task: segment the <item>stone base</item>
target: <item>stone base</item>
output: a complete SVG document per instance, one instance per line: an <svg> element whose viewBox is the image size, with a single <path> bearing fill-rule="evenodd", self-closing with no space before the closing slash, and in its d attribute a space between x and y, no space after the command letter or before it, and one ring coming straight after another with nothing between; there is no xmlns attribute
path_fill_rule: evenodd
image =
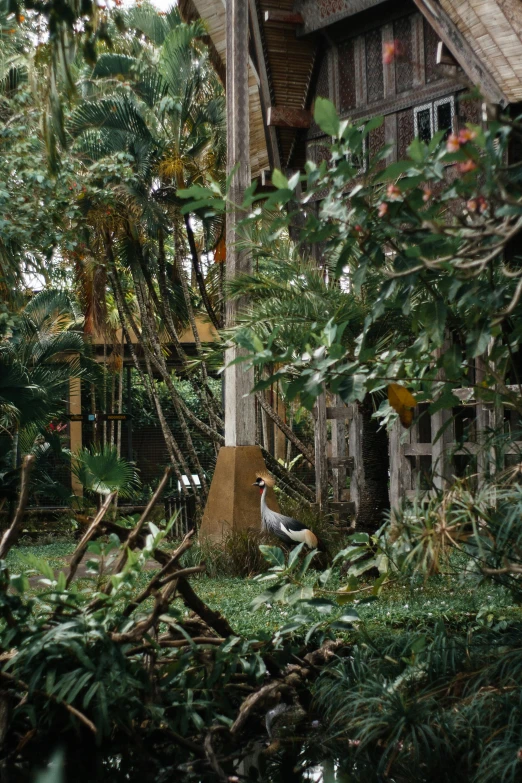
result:
<svg viewBox="0 0 522 783"><path fill-rule="evenodd" d="M261 526L260 509L260 491L253 484L260 472L267 472L260 446L245 446L229 447L225 446L220 449L200 529L200 536L219 542L227 533L250 529L259 530ZM267 500L270 508L280 511L273 489L269 488Z"/></svg>

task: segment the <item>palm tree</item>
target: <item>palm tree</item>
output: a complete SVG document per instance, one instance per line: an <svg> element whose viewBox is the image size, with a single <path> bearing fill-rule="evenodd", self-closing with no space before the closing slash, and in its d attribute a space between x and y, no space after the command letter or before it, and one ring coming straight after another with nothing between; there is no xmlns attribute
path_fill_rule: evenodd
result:
<svg viewBox="0 0 522 783"><path fill-rule="evenodd" d="M72 112L68 128L75 139L73 149L85 165L94 168L97 161L124 159L121 175L115 174L110 183L110 203L94 204L90 198L85 200L85 216L92 235L91 246L104 260L120 319L128 338L134 331L144 349L148 375L158 374L168 387L183 431L184 449L177 444L158 406L158 414L173 464L190 477L192 472L184 453L201 476L204 496L206 484L186 419L213 440L220 442L220 405L209 385L204 360L191 369L178 337L185 318L190 322L199 356L203 354L196 322L194 291L188 282L184 260L190 258L202 303L213 325L220 326L219 304L213 295L219 286L207 286L201 263L201 239L196 230L199 225L211 244L221 234L221 222L215 219L200 223L182 214L178 190L194 183L206 182L212 172L219 178L224 168L224 97L199 38L205 33L201 23L183 24L176 9L162 18L151 7L131 8L127 15L128 27L139 33L130 50L103 54L88 77L81 84L86 99ZM211 427L194 416L176 391L164 359L162 334L166 334L193 379L196 392L206 400ZM131 313L124 293L129 280L134 290L138 313ZM148 389L159 405L151 382ZM156 319L161 319L162 327L159 331ZM131 339L126 340L132 352Z"/></svg>
<svg viewBox="0 0 522 783"><path fill-rule="evenodd" d="M32 481L39 484L52 483L45 471L45 458L53 451L67 460L69 454L61 448L57 433L48 428L54 419L62 417L69 391L70 378L97 378L97 365L89 358L86 344L80 330L83 319L76 304L66 292L54 290L45 290L33 296L15 319L15 330L0 342L0 426L2 430L0 452L0 496L12 498L17 486L18 470L22 456L32 452L37 458ZM63 487L56 486L56 491L62 493Z"/></svg>

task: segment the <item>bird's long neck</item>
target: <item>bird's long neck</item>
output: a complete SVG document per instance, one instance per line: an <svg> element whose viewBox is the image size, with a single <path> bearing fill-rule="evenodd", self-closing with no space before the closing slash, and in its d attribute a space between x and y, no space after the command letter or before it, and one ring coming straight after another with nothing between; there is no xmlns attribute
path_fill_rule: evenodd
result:
<svg viewBox="0 0 522 783"><path fill-rule="evenodd" d="M266 498L267 490L267 486L265 485L261 494L261 513L263 514L267 507Z"/></svg>

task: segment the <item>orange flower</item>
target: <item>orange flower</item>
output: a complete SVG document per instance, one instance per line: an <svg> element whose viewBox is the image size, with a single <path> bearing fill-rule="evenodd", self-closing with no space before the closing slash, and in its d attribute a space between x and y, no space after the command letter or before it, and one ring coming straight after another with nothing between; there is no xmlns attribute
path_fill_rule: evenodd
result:
<svg viewBox="0 0 522 783"><path fill-rule="evenodd" d="M383 217L387 214L388 210L388 204L385 202L381 202L379 206L378 212L378 216L382 218Z"/></svg>
<svg viewBox="0 0 522 783"><path fill-rule="evenodd" d="M460 130L458 136L458 140L460 144L464 144L475 139L477 135L476 131L467 128Z"/></svg>
<svg viewBox="0 0 522 783"><path fill-rule="evenodd" d="M383 62L386 66L390 64L395 60L403 56L404 52L404 48L400 40L395 39L393 42L385 43L383 46Z"/></svg>
<svg viewBox="0 0 522 783"><path fill-rule="evenodd" d="M387 192L387 197L392 200L396 200L401 197L401 192L398 186L396 185L390 184L387 189L386 194Z"/></svg>
<svg viewBox="0 0 522 783"><path fill-rule="evenodd" d="M477 164L473 160L469 159L466 162L459 163L457 167L459 172L464 174L473 171L477 169Z"/></svg>
<svg viewBox="0 0 522 783"><path fill-rule="evenodd" d="M488 201L482 196L478 196L480 197L468 200L466 205L469 211L474 213L478 211L482 214L487 211L488 207Z"/></svg>
<svg viewBox="0 0 522 783"><path fill-rule="evenodd" d="M446 148L448 152L457 152L460 148L460 142L459 137L453 133L449 135L446 144Z"/></svg>

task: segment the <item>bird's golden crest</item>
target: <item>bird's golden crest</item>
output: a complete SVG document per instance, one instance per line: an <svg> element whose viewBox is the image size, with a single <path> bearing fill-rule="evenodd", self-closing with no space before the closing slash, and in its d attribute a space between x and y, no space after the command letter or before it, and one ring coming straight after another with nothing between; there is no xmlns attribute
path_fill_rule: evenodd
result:
<svg viewBox="0 0 522 783"><path fill-rule="evenodd" d="M267 486L267 487L271 487L275 486L275 479L269 473L265 472L259 472L256 474L256 478L259 478L263 480Z"/></svg>

